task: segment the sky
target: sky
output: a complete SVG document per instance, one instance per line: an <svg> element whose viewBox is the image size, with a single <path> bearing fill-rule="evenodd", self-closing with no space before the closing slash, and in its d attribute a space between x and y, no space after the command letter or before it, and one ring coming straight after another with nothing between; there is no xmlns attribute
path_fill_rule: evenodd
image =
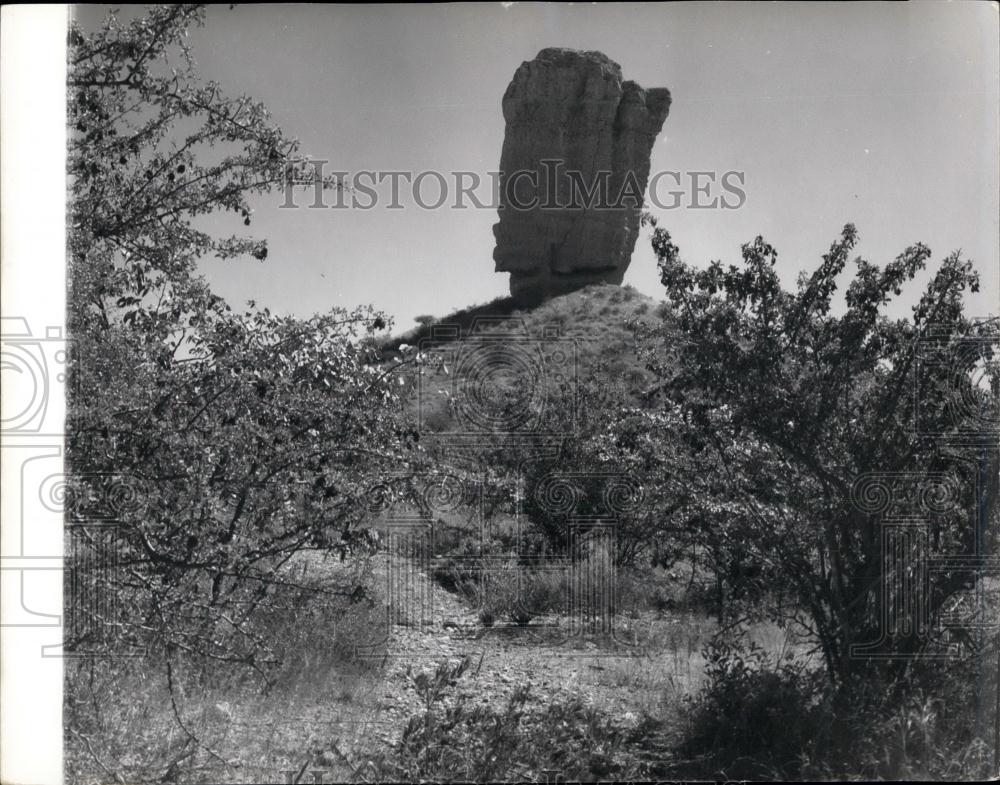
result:
<svg viewBox="0 0 1000 785"><path fill-rule="evenodd" d="M920 3L789 3L340 5L281 5L215 6L190 41L202 77L218 81L229 94L245 93L265 102L277 123L331 170L476 171L484 177L498 168L504 130L500 101L516 67L549 46L600 50L621 65L624 76L646 87L669 87L674 103L652 154L652 171L743 171L746 202L738 209L652 209L689 263L738 262L741 245L760 234L778 250L778 271L790 287L801 270L812 270L848 221L856 224L861 240L856 253L882 265L919 240L932 248L934 265L956 248L975 261L983 279L983 291L969 300L971 314L997 313L1000 260L999 51L996 3ZM439 316L507 293L507 275L493 271L495 209L422 209L404 191L403 209L326 209L280 209L280 194L255 201L253 233L271 243L268 261L206 261L203 270L217 291L235 304L252 299L276 312L305 316L337 306L373 305L393 316L397 330L408 329L420 313ZM654 298L663 295L647 233L641 235L624 281ZM916 301L919 287L910 287L899 307ZM90 9L77 12L86 25L97 12Z"/></svg>

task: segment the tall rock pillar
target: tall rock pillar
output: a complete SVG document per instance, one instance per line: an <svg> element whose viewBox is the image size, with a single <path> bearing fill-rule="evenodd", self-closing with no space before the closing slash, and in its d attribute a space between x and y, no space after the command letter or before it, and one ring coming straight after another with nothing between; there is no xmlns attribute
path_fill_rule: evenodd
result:
<svg viewBox="0 0 1000 785"><path fill-rule="evenodd" d="M621 284L638 236L642 195L648 182L651 149L668 113L671 99L667 88L644 89L632 81L623 81L620 66L600 52L547 48L518 68L502 100L506 131L501 157L500 220L494 227L496 271L510 273L510 292L518 302L529 304L597 282Z"/></svg>

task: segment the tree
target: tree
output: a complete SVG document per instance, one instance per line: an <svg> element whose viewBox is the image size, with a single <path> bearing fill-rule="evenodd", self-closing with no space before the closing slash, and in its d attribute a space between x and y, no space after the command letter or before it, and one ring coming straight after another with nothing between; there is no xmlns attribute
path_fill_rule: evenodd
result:
<svg viewBox="0 0 1000 785"><path fill-rule="evenodd" d="M245 96L228 98L218 84L199 80L187 42L189 27L203 25L205 12L202 5L156 6L125 24L112 12L98 31L88 36L73 22L69 31L68 113L71 132L68 159L71 222L69 245L71 271L70 328L79 332L112 326L114 319L135 320L152 341L165 342L168 329L192 326L179 321L180 313L201 320L223 308L197 274L197 260L209 255L227 259L248 256L264 261L268 252L266 241L240 236L217 237L198 227L204 216L232 211L248 227L253 219L249 197L274 191L289 182L315 182L326 188L340 187L336 180L319 178L311 160L298 154L299 144L271 123L265 106Z"/></svg>
<svg viewBox="0 0 1000 785"><path fill-rule="evenodd" d="M712 576L715 582L715 608L721 625L727 617L757 614L764 587L763 576L745 561L745 549L736 526L719 526L719 521L734 521L742 512L725 493L725 467L712 450L706 449L697 428L685 419L680 406L667 405L658 407L654 405L620 407L607 421L601 434L590 442L593 465L612 467L642 486L642 500L635 512L622 518L619 528L619 564L631 564L640 556L650 555L653 565L669 567L683 559L694 571Z"/></svg>
<svg viewBox="0 0 1000 785"><path fill-rule="evenodd" d="M88 551L112 552L120 569L94 590L110 594L125 611L123 620L98 616L85 625L92 644L106 647L136 641L169 653L182 651L261 668L270 662L269 641L253 626L258 611L287 583L279 568L304 548L344 551L352 530L366 519L364 488L417 455L400 438L400 407L390 376L373 368L374 334L388 326L385 317L369 308L339 309L306 320L273 315L265 307L236 314L197 272L204 257L267 259L266 243L244 236L218 237L204 230L205 218L232 212L251 225L250 197L282 188L288 180L312 182L313 165L269 118L264 106L246 97L227 98L218 85L199 81L187 43L188 29L205 21L201 5L160 6L125 23L113 11L93 35L71 25L69 87L70 144L69 325L77 350L72 370L68 448L73 488L67 515ZM88 528L97 500L109 508L114 527ZM90 574L76 576L91 583L106 579Z"/></svg>
<svg viewBox="0 0 1000 785"><path fill-rule="evenodd" d="M663 327L644 339L649 363L661 379L656 388L667 411L676 412L689 429L686 448L691 460L717 464L723 480L708 498L729 508L710 522L747 565L767 570L772 589L785 590L796 600L789 613L817 640L832 681L843 687L871 663L851 654L855 646L878 640L886 582L878 517L856 499L858 479L908 477L921 493L936 494L945 486L967 488L985 480L979 496L966 494L923 512L929 519L938 556L990 552L995 545L996 452L954 449L969 426L956 412L955 401L995 417L997 389L995 322L973 322L963 312L963 292L978 290L978 275L957 252L939 264L910 318L889 318L884 311L925 265L931 251L917 243L882 269L858 257L842 314L833 314L837 282L859 237L848 224L814 273L801 276L793 293L782 289L775 268L777 252L760 237L743 246L743 265L725 267L718 261L701 270L684 264L667 231L657 227L652 240L672 313ZM922 601L933 620L954 596L972 585L976 574L956 568L942 570ZM894 630L898 655L918 655L934 642L912 617L908 631ZM905 656L884 669L890 680L905 671ZM983 529L972 525L978 503L988 503ZM918 389L921 423L914 423L913 389ZM902 571L917 569L915 561L903 559Z"/></svg>
<svg viewBox="0 0 1000 785"><path fill-rule="evenodd" d="M568 516L572 498L572 516L615 522L615 564L632 568L641 557L657 552L665 562L672 562L677 555L668 556L664 544L679 545L674 528L678 521L672 514L683 506L684 492L664 470L666 459L661 439L666 429L653 413L638 406L615 384L616 374L600 364L574 386L552 389L546 403L556 414L554 431L560 435L556 460L550 458L545 470L531 473L527 478L523 508L530 523L540 531L555 552L564 553L570 539Z"/></svg>

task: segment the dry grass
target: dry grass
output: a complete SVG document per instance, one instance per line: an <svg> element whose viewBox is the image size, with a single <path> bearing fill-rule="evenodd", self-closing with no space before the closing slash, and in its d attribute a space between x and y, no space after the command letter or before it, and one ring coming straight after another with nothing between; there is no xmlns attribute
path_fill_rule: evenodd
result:
<svg viewBox="0 0 1000 785"><path fill-rule="evenodd" d="M372 602L331 601L312 596L266 620L285 655L267 694L244 670L176 661L173 700L165 684L163 656L143 660L70 663L67 673L71 706L67 744L67 782L282 782L304 770L302 781L312 781L311 771L321 771L323 782L357 780L356 765L394 747L421 708L406 702L405 657L387 662L356 657L356 643L378 637L385 628L384 573L368 572ZM616 644L585 638L553 643L565 635L567 618L551 610L524 628L498 626L476 639L453 638L439 625L403 628L401 636L419 657L431 643L439 643L445 659L463 655L465 645L483 655L463 678L464 685L442 709L462 704L468 734L490 727L498 745L515 757L528 732L524 727L499 728L493 725L517 690L527 691L526 717L550 705L563 707L567 721L600 722L600 735L588 736L584 727L574 729L566 744L609 744L609 761L631 776L685 772L684 763L670 757L690 728L690 703L706 687L706 646L719 631L715 619L701 612L660 612L637 600L616 618ZM938 761L933 745L950 721L930 696L915 696L880 730L899 770L915 778L946 770L958 776L979 766L988 751L969 744L948 749L955 762ZM773 623L757 623L747 628L747 638L776 660L789 653L801 663L809 645ZM297 578L327 588L358 580L347 565L311 555L293 566ZM538 582L536 600L565 597L567 576L558 570L541 570L528 577ZM462 602L427 579L439 604L453 617ZM539 760L558 751L549 744L531 748ZM388 695L398 708L390 714L382 709ZM424 658L416 673L438 662ZM667 591L678 589L657 572ZM538 623L555 621L563 626L547 629ZM472 605L465 605L465 616L474 618ZM516 768L520 775L534 774L527 768Z"/></svg>
<svg viewBox="0 0 1000 785"><path fill-rule="evenodd" d="M359 656L358 644L377 643L385 630L385 613L379 602L355 602L308 591L288 597L260 619L280 659L267 685L245 667L192 661L176 654L169 660L172 690L168 688L167 658L156 650L144 658L71 662L67 669L68 721L65 780L76 783L133 782L285 782L285 772L307 764L334 771L340 763L332 759L319 760L315 739L342 739L345 746L371 742L377 719L374 709L382 678L378 660ZM288 574L317 592L343 588L345 577L354 580L359 576L346 573L336 561L310 555L297 562Z"/></svg>

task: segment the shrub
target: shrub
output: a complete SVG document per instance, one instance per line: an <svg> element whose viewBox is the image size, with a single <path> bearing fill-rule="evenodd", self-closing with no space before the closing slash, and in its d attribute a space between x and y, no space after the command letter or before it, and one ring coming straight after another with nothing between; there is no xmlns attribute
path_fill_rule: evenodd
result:
<svg viewBox="0 0 1000 785"><path fill-rule="evenodd" d="M280 758L283 754L299 755L301 738L274 742L274 728L286 726L288 714L308 703L342 711L361 691L380 682L379 660L361 654L374 652L384 635L384 611L376 601L350 598L350 586L356 582L375 593L379 589L371 574L346 573L338 561L335 568L313 570L313 575L299 574L298 564L278 576L267 606L244 623L244 634L265 639L273 666L251 669L244 664L204 658L192 653L149 645L143 657L68 657L65 672L65 779L67 783L142 782L233 782L234 769L227 760L247 761L259 754ZM254 716L252 739L240 735L234 717Z"/></svg>
<svg viewBox="0 0 1000 785"><path fill-rule="evenodd" d="M945 781L994 777L992 731L997 717L989 709L978 716L973 707L983 704L984 696L991 703L996 694L995 668L997 653L994 645L974 649L966 656L953 658L945 665L939 660L917 661L909 670L906 689L877 691L869 684L860 694L865 703L842 714L851 718L854 731L847 740L853 754L852 768L862 776L897 779L925 779Z"/></svg>
<svg viewBox="0 0 1000 785"><path fill-rule="evenodd" d="M483 626L488 628L493 626L495 622L495 617L491 609L485 608L479 612L479 619Z"/></svg>
<svg viewBox="0 0 1000 785"><path fill-rule="evenodd" d="M483 560L501 553L502 547L499 541L492 539L481 541L459 527L446 532L442 543L444 552L440 554L443 558L437 562L430 573L437 583L450 592L461 594L471 601L476 602L481 593L480 585L483 575Z"/></svg>
<svg viewBox="0 0 1000 785"><path fill-rule="evenodd" d="M536 613L557 612L565 612L568 604L569 589L568 576L565 570L559 569L553 569L531 570L525 569L522 575L524 605Z"/></svg>
<svg viewBox="0 0 1000 785"><path fill-rule="evenodd" d="M566 780L592 780L624 774L623 757L627 739L610 721L575 698L540 706L526 685L515 689L501 709L479 703L474 699L448 694L467 670L469 659L454 665L442 663L433 674L411 674L411 685L424 701L425 709L410 718L400 741L388 750L358 761L356 775L367 781L496 781L500 780L545 781L547 772L557 771Z"/></svg>
<svg viewBox="0 0 1000 785"><path fill-rule="evenodd" d="M480 542L470 536L453 542L447 555L432 569L432 577L446 590L462 595L479 610L480 621L489 628L498 620L508 620L522 626L528 624L537 613L561 608L565 603L565 581L561 574L548 571L535 571L521 565L513 553L513 540L506 535Z"/></svg>
<svg viewBox="0 0 1000 785"><path fill-rule="evenodd" d="M815 746L828 717L825 687L820 676L788 658L775 660L767 656L760 647L737 640L716 639L705 648L707 682L700 692L690 700L688 730L680 748L681 754L704 769L697 774L723 778L787 778L802 775L814 757Z"/></svg>
<svg viewBox="0 0 1000 785"><path fill-rule="evenodd" d="M645 610L655 610L659 612L674 610L678 604L671 594L663 576L655 570L648 570L634 567L627 570L622 570L617 573L616 586L616 612L634 616Z"/></svg>
<svg viewBox="0 0 1000 785"><path fill-rule="evenodd" d="M673 774L734 779L805 777L809 778L926 779L941 781L992 776L992 741L982 737L992 726L992 711L976 720L977 695L995 695L995 684L984 678L983 662L995 664L996 648L980 650L941 667L941 660L913 664L908 670L905 689L875 668L857 682L834 691L821 673L787 657L777 660L765 656L761 649L738 640L715 641L706 648L706 684L688 704L689 725L678 751L688 761L677 763Z"/></svg>
<svg viewBox="0 0 1000 785"><path fill-rule="evenodd" d="M483 610L497 618L504 618L521 626L527 625L533 617L533 609L523 595L521 569L512 555L497 568L491 569L481 587L482 591L478 599Z"/></svg>

